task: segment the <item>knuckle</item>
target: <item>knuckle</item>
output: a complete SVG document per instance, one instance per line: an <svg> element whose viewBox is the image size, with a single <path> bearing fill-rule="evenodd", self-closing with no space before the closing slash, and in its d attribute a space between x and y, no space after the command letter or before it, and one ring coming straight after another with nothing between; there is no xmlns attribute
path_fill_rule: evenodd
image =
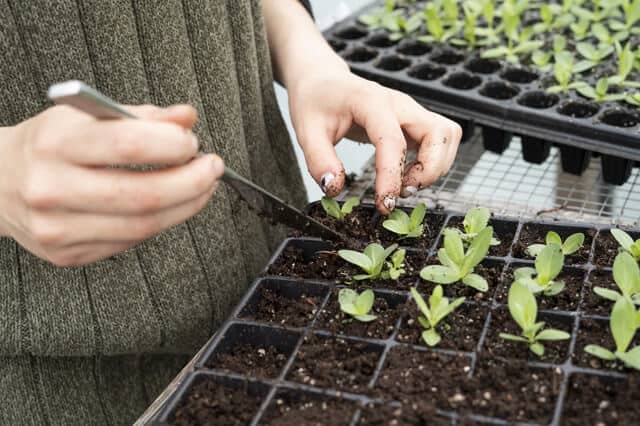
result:
<svg viewBox="0 0 640 426"><path fill-rule="evenodd" d="M148 217L143 217L135 221L133 228L134 238L138 240L143 240L151 237L157 234L162 230L161 225L157 219L151 216L146 216Z"/></svg>
<svg viewBox="0 0 640 426"><path fill-rule="evenodd" d="M138 213L142 213L142 214L154 212L158 210L162 207L162 196L158 193L154 191L146 191L141 193L134 197L131 197L133 205L133 209Z"/></svg>
<svg viewBox="0 0 640 426"><path fill-rule="evenodd" d="M42 157L50 156L58 153L61 146L60 138L52 132L45 131L45 129L39 128L32 133L30 140L31 151L35 156Z"/></svg>
<svg viewBox="0 0 640 426"><path fill-rule="evenodd" d="M131 133L123 130L117 130L112 136L112 142L111 146L117 158L125 162L134 162L140 158L143 152L143 148L137 140L133 138Z"/></svg>
<svg viewBox="0 0 640 426"><path fill-rule="evenodd" d="M65 235L64 229L54 221L42 215L33 215L29 221L29 227L33 240L41 246L52 246L61 244L64 241Z"/></svg>
<svg viewBox="0 0 640 426"><path fill-rule="evenodd" d="M22 189L21 194L25 203L30 209L37 210L46 210L56 207L59 203L60 199L58 190L54 189L55 186L50 184L38 174L28 177Z"/></svg>

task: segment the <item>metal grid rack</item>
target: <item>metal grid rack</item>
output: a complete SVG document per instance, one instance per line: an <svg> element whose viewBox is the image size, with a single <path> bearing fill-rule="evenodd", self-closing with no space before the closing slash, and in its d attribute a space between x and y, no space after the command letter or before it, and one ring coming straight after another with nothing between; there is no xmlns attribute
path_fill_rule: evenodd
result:
<svg viewBox="0 0 640 426"><path fill-rule="evenodd" d="M484 150L478 133L461 147L452 170L430 187L421 191L414 197L399 201L405 205L414 205L421 200L431 207L439 206L456 211L465 211L469 208L480 205L487 206L494 214L513 217L558 219L603 224L638 226L640 222L640 169L634 168L628 182L621 186L610 185L603 182L598 158L592 158L589 168L579 177L562 171L559 150L554 146L547 160L539 165L526 162L522 157L519 138L514 138L509 147L503 154L497 154ZM375 166L372 158L365 167L363 173L342 196L357 195L368 201L373 201L374 193Z"/></svg>

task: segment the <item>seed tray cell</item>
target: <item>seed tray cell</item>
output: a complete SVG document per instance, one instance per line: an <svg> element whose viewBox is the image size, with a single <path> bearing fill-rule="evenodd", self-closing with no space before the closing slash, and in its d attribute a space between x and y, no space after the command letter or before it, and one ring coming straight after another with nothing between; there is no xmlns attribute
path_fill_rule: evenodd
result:
<svg viewBox="0 0 640 426"><path fill-rule="evenodd" d="M607 183L622 185L628 178L635 161L640 160L640 113L627 104L616 102L591 102L574 91L564 94L547 93L546 88L556 83L552 71L543 72L526 65L515 65L501 60L480 58L478 51L460 48L447 44L426 44L410 38L399 41L390 40L385 30L368 28L359 21L359 17L382 5L378 0L332 26L324 34L334 48L347 62L354 73L409 94L432 109L465 124L474 123L482 126L485 148L497 153L505 152L513 134L523 136L523 152L525 160L539 164L548 156L551 143L561 144L562 162L565 171L580 175L587 167L592 153L602 154L603 177ZM597 67L582 74L581 80L594 86L603 67ZM605 66L615 66L608 57Z"/></svg>
<svg viewBox="0 0 640 426"><path fill-rule="evenodd" d="M301 425L319 418L319 424L384 425L394 422L409 425L431 424L438 425L503 424L544 425L596 424L618 417L621 424L640 415L638 404L622 405L626 399L615 395L630 392L639 374L616 363L604 363L584 353L584 345L592 343L614 348L608 329L608 309L594 310L594 302L590 297L595 275L611 272L592 263L609 232L607 227L496 218L491 219L508 243L500 246L502 256L487 256L478 272L488 275L495 292L480 298L469 295L466 302L438 327L443 339L436 348L428 348L421 340L416 320L417 312L408 290L414 284L424 296L434 287L416 277L403 285L359 282L352 289L374 288L380 326L355 324L337 309L337 292L346 286L340 274L333 243L303 236L285 240L230 317L195 360L195 368L168 399L155 419L155 424L178 424L196 406L198 416L234 416L240 425L290 425L296 418ZM571 333L570 341L545 343L546 353L541 359L531 355L526 346L512 346L495 337L500 332L517 332L507 312L505 295L512 269L534 262L514 257L524 227L540 229L550 226L564 236L580 229L592 232L584 263L565 267L564 273L575 278L567 288L573 302L560 306L538 297L539 320ZM416 272L435 256L444 226L460 226L461 212L437 212L439 227L432 229L435 243L427 248L416 248L407 243L408 254L422 256ZM371 217L375 215L372 204L358 207ZM264 369L264 358L273 356L272 369ZM456 286L444 286L449 295L457 295ZM305 268L315 268L311 278L306 278ZM316 268L318 255L325 264Z"/></svg>

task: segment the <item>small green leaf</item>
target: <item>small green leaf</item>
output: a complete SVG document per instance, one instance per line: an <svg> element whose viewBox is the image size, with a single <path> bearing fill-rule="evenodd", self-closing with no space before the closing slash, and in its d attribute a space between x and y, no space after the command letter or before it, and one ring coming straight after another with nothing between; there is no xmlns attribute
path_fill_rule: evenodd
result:
<svg viewBox="0 0 640 426"><path fill-rule="evenodd" d="M383 221L383 227L388 230L398 235L408 235L409 231L408 223L400 220L390 219Z"/></svg>
<svg viewBox="0 0 640 426"><path fill-rule="evenodd" d="M419 309L428 320L430 320L432 316L429 308L422 297L414 287L413 286L410 290L412 297Z"/></svg>
<svg viewBox="0 0 640 426"><path fill-rule="evenodd" d="M464 249L462 241L457 231L449 228L444 230L444 246L447 256L454 264L458 265L462 265L464 258Z"/></svg>
<svg viewBox="0 0 640 426"><path fill-rule="evenodd" d="M529 256L533 257L537 257L540 253L546 246L543 244L532 244L527 247L526 251Z"/></svg>
<svg viewBox="0 0 640 426"><path fill-rule="evenodd" d="M562 281L551 281L547 287L543 292L545 296L554 296L560 293L564 290L566 284Z"/></svg>
<svg viewBox="0 0 640 426"><path fill-rule="evenodd" d="M527 287L516 281L510 286L508 297L508 304L511 315L522 330L526 330L534 325L537 315L537 303L535 298L531 292Z"/></svg>
<svg viewBox="0 0 640 426"><path fill-rule="evenodd" d="M549 244L544 248L536 258L535 262L535 266L538 277L538 282L543 285L545 285L557 277L563 267L564 259L560 246L556 244Z"/></svg>
<svg viewBox="0 0 640 426"><path fill-rule="evenodd" d="M616 355L610 351L598 345L592 344L585 346L584 350L588 353L601 359L612 361L616 360Z"/></svg>
<svg viewBox="0 0 640 426"><path fill-rule="evenodd" d="M547 245L552 244L556 244L559 246L563 245L562 244L562 240L560 236L557 232L553 231L549 231L546 236L546 237L545 241Z"/></svg>
<svg viewBox="0 0 640 426"><path fill-rule="evenodd" d="M424 341L429 347L433 347L437 345L441 340L440 336L434 328L432 328L422 332L422 337Z"/></svg>
<svg viewBox="0 0 640 426"><path fill-rule="evenodd" d="M364 271L368 273L373 269L372 260L366 255L356 251L348 250L343 249L338 251L339 258L340 257L348 262L360 267Z"/></svg>
<svg viewBox="0 0 640 426"><path fill-rule="evenodd" d="M634 258L627 252L621 252L615 257L613 268L613 276L616 283L624 296L631 296L640 292L640 269Z"/></svg>
<svg viewBox="0 0 640 426"><path fill-rule="evenodd" d="M533 343L529 346L529 347L531 351L539 357L541 357L543 356L545 351L544 347L541 343L537 342Z"/></svg>
<svg viewBox="0 0 640 426"><path fill-rule="evenodd" d="M358 206L360 203L360 199L357 197L350 197L346 199L341 208L342 213L345 215L352 213L354 207Z"/></svg>
<svg viewBox="0 0 640 426"><path fill-rule="evenodd" d="M424 218L426 214L426 205L423 203L419 203L413 210L410 216L409 225L409 229L412 230L418 228L423 222Z"/></svg>
<svg viewBox="0 0 640 426"><path fill-rule="evenodd" d="M331 198L323 197L321 200L321 204L326 213L331 216L337 219L343 219L342 212L338 203L338 202Z"/></svg>
<svg viewBox="0 0 640 426"><path fill-rule="evenodd" d="M585 237L583 233L574 233L568 237L562 245L562 251L564 255L570 255L578 251L582 246L584 242Z"/></svg>
<svg viewBox="0 0 640 426"><path fill-rule="evenodd" d="M489 249L493 234L493 229L490 225L481 230L470 244L461 267L461 275L466 275L474 269L485 257Z"/></svg>
<svg viewBox="0 0 640 426"><path fill-rule="evenodd" d="M358 295L356 291L351 289L345 288L340 290L338 296L339 304L342 305L355 305L355 303L358 297Z"/></svg>
<svg viewBox="0 0 640 426"><path fill-rule="evenodd" d="M481 292L486 292L488 289L488 284L485 278L477 274L472 273L465 276L462 280L464 284L477 290Z"/></svg>
<svg viewBox="0 0 640 426"><path fill-rule="evenodd" d="M630 235L624 231L620 229L615 228L610 231L612 235L618 243L624 249L628 251L634 242Z"/></svg>
<svg viewBox="0 0 640 426"><path fill-rule="evenodd" d="M528 343L527 339L520 336L518 336L506 333L501 333L500 332L499 337L505 340L507 340L519 342Z"/></svg>
<svg viewBox="0 0 640 426"><path fill-rule="evenodd" d="M569 333L560 330L552 329L547 329L542 331L536 336L536 340L544 340L549 341L566 340L571 337Z"/></svg>
<svg viewBox="0 0 640 426"><path fill-rule="evenodd" d="M595 294L603 298L614 302L618 300L622 296L617 292L616 291L597 286L593 288L593 290Z"/></svg>
<svg viewBox="0 0 640 426"><path fill-rule="evenodd" d="M637 328L637 324L636 311L634 306L630 299L626 297L621 297L615 304L612 311L610 321L610 326L613 337L616 344L616 352L626 352L626 351L634 336Z"/></svg>
<svg viewBox="0 0 640 426"><path fill-rule="evenodd" d="M624 362L626 366L633 368L640 371L640 346L636 346L631 350L623 354L618 352L617 357Z"/></svg>
<svg viewBox="0 0 640 426"><path fill-rule="evenodd" d="M364 314L366 315L355 315L354 318L359 321L362 322L370 322L375 320L376 318L377 320L377 316L368 314Z"/></svg>
<svg viewBox="0 0 640 426"><path fill-rule="evenodd" d="M426 281L434 282L441 284L450 284L459 281L461 277L459 273L450 267L439 265L432 265L426 267L422 269L420 273L420 277Z"/></svg>
<svg viewBox="0 0 640 426"><path fill-rule="evenodd" d="M364 290L357 298L355 304L357 311L362 315L367 314L372 308L375 300L375 296L373 290Z"/></svg>
<svg viewBox="0 0 640 426"><path fill-rule="evenodd" d="M525 278L531 278L535 273L536 272L534 268L528 267L519 267L521 268L517 268L514 272L514 277L516 281L518 281Z"/></svg>
<svg viewBox="0 0 640 426"><path fill-rule="evenodd" d="M488 209L483 207L479 207L468 210L466 214L463 222L463 226L467 234L476 234L478 233L487 226L490 218L490 213Z"/></svg>

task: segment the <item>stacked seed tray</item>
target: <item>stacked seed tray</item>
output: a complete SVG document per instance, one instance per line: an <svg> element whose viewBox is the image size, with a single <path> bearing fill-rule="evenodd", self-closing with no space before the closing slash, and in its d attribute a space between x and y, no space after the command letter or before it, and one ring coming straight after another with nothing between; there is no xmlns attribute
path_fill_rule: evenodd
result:
<svg viewBox="0 0 640 426"><path fill-rule="evenodd" d="M539 425L636 424L640 415L638 375L616 363L606 363L585 353L584 347L593 342L608 348L614 348L607 317L612 305L591 292L594 286L615 288L610 269L619 248L607 228L563 223L491 218L496 237L501 241L475 270L489 281L489 291L483 294L459 284L445 286L446 297L466 296L466 302L439 327L443 341L435 348L427 348L422 341L417 309L408 292L414 286L424 295L430 295L434 285L421 280L417 274L423 266L434 262L437 248L442 245L441 231L445 227L461 227L463 215L450 212L430 212L425 219L427 230L421 238L403 241L407 251L405 263L406 274L397 281L385 280L362 282L360 288L373 288L376 298L372 312L378 319L367 324L349 320L338 308L337 293L356 270L337 256L332 243L302 236L285 240L225 324L195 359L195 368L165 402L155 419L154 424L279 425L427 425L516 424ZM505 305L514 267L533 264L524 249L531 243L542 243L549 230L557 231L563 239L575 232L585 233L584 248L567 258L559 279L565 280L566 290L556 297L538 297L538 320L570 333L571 340L545 343L545 356L537 359L526 346L499 340L498 332L518 333ZM344 223L327 217L318 204L310 205L309 213L364 243L379 241L386 246L396 239L381 226L381 218L369 204L357 207ZM640 234L629 230L632 237L639 238Z"/></svg>
<svg viewBox="0 0 640 426"><path fill-rule="evenodd" d="M353 72L374 81L409 94L428 107L459 121L467 138L472 135L475 124L481 125L485 148L497 153L503 153L514 135L522 137L523 155L528 162L540 164L547 158L552 143L560 147L563 170L578 175L585 171L592 156L601 156L604 182L620 185L626 182L636 161L640 161L640 115L637 108L622 101L593 102L571 89L568 93L550 93L546 90L556 83L553 69L542 71L533 65L529 56L523 56L518 64L499 59L482 58L481 48L468 49L455 46L449 43L420 43L416 38L427 33L425 25L415 34L400 40L394 40L385 29L369 27L360 21L361 17L381 6L383 2L378 2L357 12L326 30L325 36L336 51L347 61ZM579 79L594 87L605 71L616 69L615 55L611 55L598 66L581 73ZM568 26L545 36L535 36L546 41L540 52L552 52L552 37L558 34L569 34ZM540 21L539 10L531 9L523 13L522 22L529 26ZM405 16L424 8L424 1L406 7ZM629 41L635 50L640 47L640 38L634 35ZM639 81L640 77L637 71L632 71L629 81ZM569 41L566 49L575 52L575 46ZM591 36L585 41L596 40Z"/></svg>

